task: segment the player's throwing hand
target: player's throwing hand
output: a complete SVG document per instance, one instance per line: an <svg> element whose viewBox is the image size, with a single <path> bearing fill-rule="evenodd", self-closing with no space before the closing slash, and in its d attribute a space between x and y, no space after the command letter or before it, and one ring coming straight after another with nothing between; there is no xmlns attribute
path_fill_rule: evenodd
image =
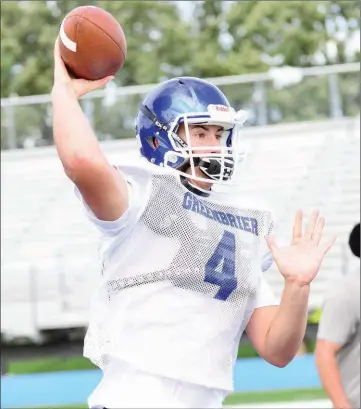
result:
<svg viewBox="0 0 361 409"><path fill-rule="evenodd" d="M323 259L326 254L336 241L336 236L334 236L324 244L320 244L325 223L325 219L319 216L318 210L313 211L304 234L302 232L302 221L303 215L301 210L297 210L293 230L293 238L290 246L282 247L277 246L274 236L267 236L266 240L272 254L274 260L277 265L280 272L287 281L302 285L308 285L316 277Z"/></svg>
<svg viewBox="0 0 361 409"><path fill-rule="evenodd" d="M114 78L113 76L109 76L98 80L91 81L83 79L78 79L72 78L69 74L65 65L61 57L59 46L59 38L57 38L55 43L54 50L54 86L61 84L68 86L74 93L77 98L79 98L84 95L98 88L105 86L108 82Z"/></svg>

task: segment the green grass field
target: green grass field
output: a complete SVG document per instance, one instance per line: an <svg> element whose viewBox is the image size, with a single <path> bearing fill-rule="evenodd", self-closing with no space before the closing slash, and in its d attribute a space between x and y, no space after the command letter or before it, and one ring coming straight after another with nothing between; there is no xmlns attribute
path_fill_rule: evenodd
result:
<svg viewBox="0 0 361 409"><path fill-rule="evenodd" d="M36 373L60 371L95 369L97 368L87 359L81 356L76 357L62 357L46 358L26 360L18 361L16 360L8 362L7 372L13 374L21 374ZM238 358L244 358L257 357L258 355L252 346L247 344L239 346Z"/></svg>
<svg viewBox="0 0 361 409"><path fill-rule="evenodd" d="M63 357L45 358L28 360L20 361L9 361L8 363L7 372L11 374L27 374L34 373L53 372L62 371L81 370L96 369L96 366L92 362L85 358L81 356L77 357Z"/></svg>
<svg viewBox="0 0 361 409"><path fill-rule="evenodd" d="M7 372L13 374L21 374L36 373L60 371L96 369L96 367L87 359L81 356L76 356L74 357L59 357L24 360L19 361L15 360L7 362ZM257 357L258 355L254 348L249 344L240 344L238 352L238 358L248 358ZM310 353L314 348L314 342L310 342L307 348Z"/></svg>

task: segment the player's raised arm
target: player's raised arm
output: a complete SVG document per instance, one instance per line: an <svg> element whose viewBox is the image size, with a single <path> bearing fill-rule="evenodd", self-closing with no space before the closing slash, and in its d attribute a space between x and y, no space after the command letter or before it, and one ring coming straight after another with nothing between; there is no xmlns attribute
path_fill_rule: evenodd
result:
<svg viewBox="0 0 361 409"><path fill-rule="evenodd" d="M87 204L98 219L108 221L116 220L124 213L128 206L128 194L126 182L122 176L108 162L100 147L96 137L78 102L78 98L87 93L105 85L113 77L108 77L94 81L89 81L82 79L72 79L69 75L60 55L58 40L57 39L54 50L54 83L51 96L53 108L53 128L55 144L66 174L77 186Z"/></svg>

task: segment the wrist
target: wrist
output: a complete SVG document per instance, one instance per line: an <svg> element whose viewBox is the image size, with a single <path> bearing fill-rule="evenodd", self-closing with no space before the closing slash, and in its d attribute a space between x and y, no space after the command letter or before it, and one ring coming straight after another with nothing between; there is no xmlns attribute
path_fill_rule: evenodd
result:
<svg viewBox="0 0 361 409"><path fill-rule="evenodd" d="M285 279L285 282L284 287L287 292L300 294L301 293L305 295L309 295L310 291L310 283L306 283L300 280L294 279Z"/></svg>
<svg viewBox="0 0 361 409"><path fill-rule="evenodd" d="M310 289L310 282L307 282L301 278L297 277L289 277L285 278L285 286L292 288L302 289L307 290L305 289Z"/></svg>
<svg viewBox="0 0 361 409"><path fill-rule="evenodd" d="M70 81L58 81L54 82L53 87L51 93L52 98L56 96L57 95L62 94L62 95L66 94L73 97L77 98L77 96Z"/></svg>

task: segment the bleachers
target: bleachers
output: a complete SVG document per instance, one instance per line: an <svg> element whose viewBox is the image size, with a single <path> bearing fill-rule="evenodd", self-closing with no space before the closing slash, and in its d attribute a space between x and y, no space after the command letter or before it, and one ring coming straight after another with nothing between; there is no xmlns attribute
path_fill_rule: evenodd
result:
<svg viewBox="0 0 361 409"><path fill-rule="evenodd" d="M303 208L306 219L314 208L319 208L327 223L325 233L329 237L333 234L337 234L338 240L326 257L320 271L311 288L310 308L320 307L325 292L337 281L337 277L345 273L344 259L353 259L346 244L350 230L360 217L360 135L359 120L358 121L330 122L324 128L310 125L308 130L300 131L304 125L295 126L295 132L291 131L284 135L268 135L262 136L250 146L251 156L248 160L239 193L250 193L263 185L264 193L275 213L277 220L277 232L283 242L291 239L291 232L294 215L298 208ZM282 293L283 279L274 265L265 276L279 297ZM268 164L261 164L268 160Z"/></svg>
<svg viewBox="0 0 361 409"><path fill-rule="evenodd" d="M2 210L1 215L2 309L1 332L9 336L23 336L36 337L39 330L86 326L89 306L100 272L97 250L99 235L95 228L87 222L81 207L73 193L73 187L64 174L54 148L40 148L23 151L12 151L2 152L1 175ZM327 234L337 233L340 239L327 257L321 271L312 288L311 307L320 305L324 293L343 270L344 244L351 226L359 220L360 206L360 133L358 123L351 119L333 121L248 128L244 130L244 142L249 151L247 161L241 173L236 194L261 195L271 204L277 216L279 234L284 239L289 239L296 208L303 207L307 216L313 207L318 206L327 219ZM112 163L131 163L137 155L135 140L106 142L102 147ZM274 267L265 276L278 295L282 292L282 278Z"/></svg>

